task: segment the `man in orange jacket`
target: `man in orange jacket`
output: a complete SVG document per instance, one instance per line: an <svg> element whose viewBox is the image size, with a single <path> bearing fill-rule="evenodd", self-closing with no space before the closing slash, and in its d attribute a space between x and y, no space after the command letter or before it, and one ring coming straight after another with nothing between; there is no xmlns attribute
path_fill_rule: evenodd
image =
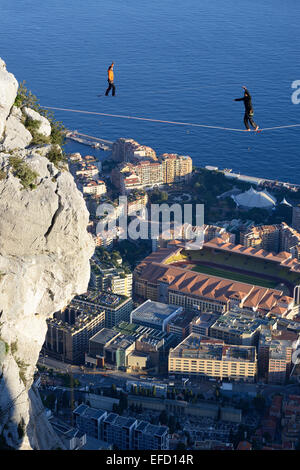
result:
<svg viewBox="0 0 300 470"><path fill-rule="evenodd" d="M113 70L114 64L113 62L108 69L108 81L109 85L105 93L105 96L108 96L110 90L112 89L112 96L115 96L115 92L116 88L114 84L114 74Z"/></svg>

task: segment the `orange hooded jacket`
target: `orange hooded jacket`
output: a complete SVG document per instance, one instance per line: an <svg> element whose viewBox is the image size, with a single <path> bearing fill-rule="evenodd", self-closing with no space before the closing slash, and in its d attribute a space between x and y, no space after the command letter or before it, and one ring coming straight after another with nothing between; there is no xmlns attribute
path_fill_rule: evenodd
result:
<svg viewBox="0 0 300 470"><path fill-rule="evenodd" d="M112 82L113 82L114 78L113 65L113 63L108 69L108 80Z"/></svg>

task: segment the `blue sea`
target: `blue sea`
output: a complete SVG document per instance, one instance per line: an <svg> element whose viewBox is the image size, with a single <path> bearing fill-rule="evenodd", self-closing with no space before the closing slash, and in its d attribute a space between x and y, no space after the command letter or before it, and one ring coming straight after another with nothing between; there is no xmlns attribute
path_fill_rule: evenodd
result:
<svg viewBox="0 0 300 470"><path fill-rule="evenodd" d="M243 104L232 100L242 96L242 85L247 86L252 94L256 121L262 128L300 123L300 106L292 103L292 82L300 79L300 0L85 0L0 0L0 56L6 61L8 70L14 73L20 83L23 79L43 105L201 124L224 127L243 128ZM55 116L70 129L111 140L121 137L129 137L154 148L157 153L172 152L192 156L195 166L213 165L250 175L300 183L300 128L276 130L255 134L163 124L100 116L79 114L55 111ZM96 96L104 93L107 86L107 68L113 60L115 64L116 97ZM67 151L79 150L84 154L92 153L90 148L75 144L67 144Z"/></svg>

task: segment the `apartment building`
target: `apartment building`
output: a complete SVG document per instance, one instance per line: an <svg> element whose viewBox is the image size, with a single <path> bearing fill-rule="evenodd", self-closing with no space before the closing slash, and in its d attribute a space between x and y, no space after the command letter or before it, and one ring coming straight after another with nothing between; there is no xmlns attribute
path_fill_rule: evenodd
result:
<svg viewBox="0 0 300 470"><path fill-rule="evenodd" d="M102 428L102 439L107 442L113 443L118 449L123 450L131 450L133 441L133 432L137 424L137 420L133 418L122 417L115 413L109 413L103 421Z"/></svg>
<svg viewBox="0 0 300 470"><path fill-rule="evenodd" d="M91 260L91 276L90 283L93 288L97 290L109 291L115 294L124 296L128 297L132 297L132 279L133 277L131 272L127 272L121 267L118 268L108 263L102 263L95 258Z"/></svg>
<svg viewBox="0 0 300 470"><path fill-rule="evenodd" d="M119 138L112 146L112 159L116 161L123 162L129 162L133 160L140 160L145 158L148 159L157 160L156 153L152 148L147 146L141 145L133 139Z"/></svg>
<svg viewBox="0 0 300 470"><path fill-rule="evenodd" d="M168 450L169 448L168 428L165 426L161 426L153 425L148 422L144 421L139 421L137 425L133 431L133 450Z"/></svg>
<svg viewBox="0 0 300 470"><path fill-rule="evenodd" d="M101 441L102 431L101 425L103 421L107 416L107 412L103 410L92 408L84 404L82 404L73 410L74 424L76 428L90 436Z"/></svg>
<svg viewBox="0 0 300 470"><path fill-rule="evenodd" d="M300 233L294 228L290 227L285 222L275 225L267 225L255 226L248 228L245 232L241 232L240 236L241 244L248 247L252 247L261 248L266 251L274 253L278 253L282 252L289 253L295 258L298 258L300 243Z"/></svg>
<svg viewBox="0 0 300 470"><path fill-rule="evenodd" d="M99 171L98 167L97 166L93 164L89 164L81 163L81 169L76 171L76 175L88 178L92 178L98 175Z"/></svg>
<svg viewBox="0 0 300 470"><path fill-rule="evenodd" d="M88 194L97 196L101 196L105 194L106 194L107 191L105 182L101 180L94 180L83 183L82 189L84 194Z"/></svg>
<svg viewBox="0 0 300 470"><path fill-rule="evenodd" d="M284 384L289 377L292 367L293 343L298 339L299 335L293 331L273 329L267 327L263 327L260 332L258 347L258 353L259 375L269 383L280 384Z"/></svg>
<svg viewBox="0 0 300 470"><path fill-rule="evenodd" d="M266 251L276 253L280 252L280 225L262 225L260 226L251 227L246 233L240 233L240 238L241 244L248 247L252 247L261 248Z"/></svg>
<svg viewBox="0 0 300 470"><path fill-rule="evenodd" d="M191 176L192 172L192 159L188 156L184 156L176 154L172 154L164 153L158 158L162 164L163 180L165 184L171 184L177 182L188 182Z"/></svg>
<svg viewBox="0 0 300 470"><path fill-rule="evenodd" d="M43 348L49 356L73 364L83 364L85 353L88 349L88 342L91 337L104 327L105 323L105 312L103 308L93 305L79 305L75 298L71 303L64 311L56 312L53 317L47 320L47 332Z"/></svg>
<svg viewBox="0 0 300 470"><path fill-rule="evenodd" d="M128 193L130 190L143 188L148 189L160 186L166 184L171 184L181 182L188 182L192 173L192 159L188 156L184 156L164 154L164 156L161 156L159 161L147 158L140 160L131 159L131 161L126 160L111 171L111 182L124 194Z"/></svg>
<svg viewBox="0 0 300 470"><path fill-rule="evenodd" d="M138 211L142 211L145 209L148 202L148 196L146 192L144 191L133 191L128 195L127 204L127 214L130 215L135 213Z"/></svg>
<svg viewBox="0 0 300 470"><path fill-rule="evenodd" d="M224 341L206 337L192 333L177 346L169 351L169 373L186 375L196 375L209 378L222 379L229 379L235 381L239 381L254 382L257 374L257 363L256 348L253 346L241 346L225 345Z"/></svg>

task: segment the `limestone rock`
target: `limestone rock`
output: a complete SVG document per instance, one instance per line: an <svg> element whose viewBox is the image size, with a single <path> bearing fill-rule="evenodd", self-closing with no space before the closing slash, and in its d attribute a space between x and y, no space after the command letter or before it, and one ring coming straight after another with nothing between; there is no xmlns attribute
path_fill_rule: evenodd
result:
<svg viewBox="0 0 300 470"><path fill-rule="evenodd" d="M39 133L47 137L51 136L51 127L50 123L46 117L42 116L37 112L27 107L24 107L23 110L24 113L29 119L37 121L41 124L40 125L37 131Z"/></svg>
<svg viewBox="0 0 300 470"><path fill-rule="evenodd" d="M0 180L0 387L0 435L7 445L13 448L56 448L60 446L49 430L50 426L41 415L41 407L35 394L28 395L39 355L47 330L46 320L55 312L65 307L73 297L86 291L90 275L89 260L94 250L94 243L87 231L89 216L82 194L78 190L71 174L67 171L57 169L45 156L50 146L45 146L40 148L24 149L14 152L14 156L18 156L38 174L35 190L25 190L20 181L13 173L9 160L10 155L0 151L0 167L7 175ZM14 109L10 118L19 119Z"/></svg>
<svg viewBox="0 0 300 470"><path fill-rule="evenodd" d="M16 114L11 114L8 118L6 122L3 141L0 145L0 150L4 151L8 151L17 149L21 149L28 146L32 140L31 134L25 127L22 123L20 117Z"/></svg>
<svg viewBox="0 0 300 470"><path fill-rule="evenodd" d="M7 118L14 103L17 93L18 83L13 74L7 72L5 63L0 57L0 139L2 135L5 127Z"/></svg>
<svg viewBox="0 0 300 470"><path fill-rule="evenodd" d="M91 236L87 231L89 216L82 194L78 190L71 174L64 168L57 168L45 157L51 146L26 148L33 138L22 122L22 111L13 105L17 92L18 84L14 76L6 71L5 63L0 59L0 261L0 448L4 447L24 449L54 449L62 446L43 413L43 407L36 391L32 391L31 387L40 351L45 339L47 328L46 320L69 303L74 296L86 292L90 275L89 260L94 250L94 244ZM36 186L33 190L25 189L11 164L10 156L21 158L38 175L35 182ZM42 132L49 133L50 124L37 113L42 123ZM37 115L28 110L29 115L36 119Z"/></svg>

